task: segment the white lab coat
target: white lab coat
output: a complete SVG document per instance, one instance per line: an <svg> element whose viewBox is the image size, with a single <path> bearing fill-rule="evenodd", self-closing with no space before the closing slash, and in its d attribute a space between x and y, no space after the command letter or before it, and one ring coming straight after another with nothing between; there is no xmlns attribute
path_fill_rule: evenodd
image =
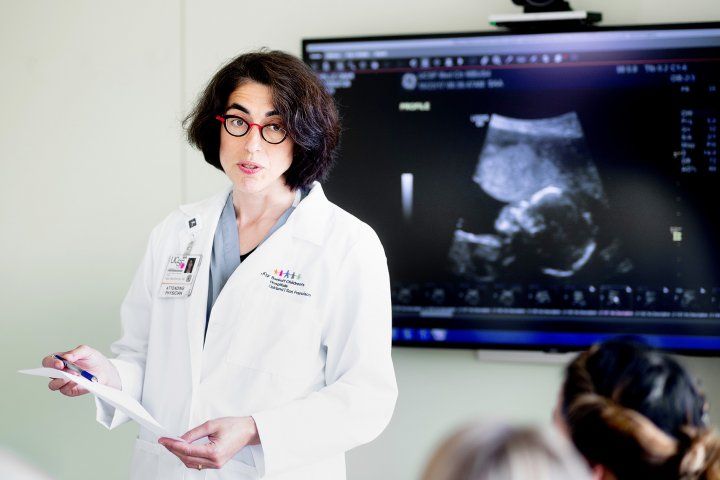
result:
<svg viewBox="0 0 720 480"><path fill-rule="evenodd" d="M389 422L398 395L391 358L391 308L387 263L381 244L371 228L327 200L317 181L287 221L236 269L221 292L211 312L206 341L203 347L210 258L214 233L229 190L198 203L180 207L153 230L144 258L121 308L122 338L111 346L124 390L140 401L157 420L171 431L183 432L213 418L251 415L256 423L262 444L244 448L220 470L190 470L159 444L154 434L142 428L135 446L131 469L131 479L211 479L336 480L345 478L344 452L375 438ZM183 254L194 236L192 253L203 255L191 297L178 299L158 298L161 280L170 255ZM97 420L111 429L128 420L127 416L98 400ZM296 283L279 282L291 291L274 289L280 270L296 273ZM189 228L190 219L196 219L197 226Z"/></svg>

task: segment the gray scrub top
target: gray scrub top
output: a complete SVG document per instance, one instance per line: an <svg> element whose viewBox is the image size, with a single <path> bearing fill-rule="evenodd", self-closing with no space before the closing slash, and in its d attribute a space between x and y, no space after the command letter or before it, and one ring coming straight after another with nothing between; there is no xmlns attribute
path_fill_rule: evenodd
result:
<svg viewBox="0 0 720 480"><path fill-rule="evenodd" d="M238 230L231 191L220 216L214 237L210 262L210 273L207 302L205 333L206 335L212 307L225 284L241 262L240 248ZM298 188L294 202L279 218L258 246L284 225L291 214L302 199L307 193ZM252 251L243 256L249 256Z"/></svg>

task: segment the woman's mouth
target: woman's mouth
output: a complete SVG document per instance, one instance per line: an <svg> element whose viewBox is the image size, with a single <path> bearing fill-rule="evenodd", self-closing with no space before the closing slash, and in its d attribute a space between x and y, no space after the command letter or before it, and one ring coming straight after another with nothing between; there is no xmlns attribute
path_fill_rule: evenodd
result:
<svg viewBox="0 0 720 480"><path fill-rule="evenodd" d="M242 163L238 163L237 165L240 170L244 173L248 175L253 175L263 169L258 165L251 162L244 162Z"/></svg>

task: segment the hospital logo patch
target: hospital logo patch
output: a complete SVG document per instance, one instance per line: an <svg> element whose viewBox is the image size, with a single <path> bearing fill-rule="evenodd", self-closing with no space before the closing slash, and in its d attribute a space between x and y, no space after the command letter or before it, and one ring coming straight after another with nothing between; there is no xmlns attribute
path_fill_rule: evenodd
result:
<svg viewBox="0 0 720 480"><path fill-rule="evenodd" d="M306 284L301 281L302 275L298 272L285 268L276 268L271 273L265 272L261 272L261 276L268 279L268 288L277 292L300 297L311 297L312 295L307 290Z"/></svg>
<svg viewBox="0 0 720 480"><path fill-rule="evenodd" d="M294 280L301 280L301 273L294 272L289 269L275 269L273 272L273 276L281 278L289 279Z"/></svg>

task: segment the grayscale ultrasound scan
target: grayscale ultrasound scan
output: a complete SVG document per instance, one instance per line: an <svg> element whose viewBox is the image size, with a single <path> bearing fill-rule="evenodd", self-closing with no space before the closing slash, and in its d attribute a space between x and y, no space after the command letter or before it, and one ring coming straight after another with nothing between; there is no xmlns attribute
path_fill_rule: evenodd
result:
<svg viewBox="0 0 720 480"><path fill-rule="evenodd" d="M467 232L460 217L453 237L449 257L453 272L464 279L476 281L496 281L511 276L518 268L525 275L541 274L548 277L571 278L590 263L603 263L605 268L628 271L633 267L629 260L621 261L618 255L619 243L616 238L606 245L599 244L597 212L608 207L600 176L587 148L581 125L574 111L560 116L530 120L511 118L495 114L491 116L485 141L479 157L473 180L484 192L504 204L498 211L492 232Z"/></svg>

